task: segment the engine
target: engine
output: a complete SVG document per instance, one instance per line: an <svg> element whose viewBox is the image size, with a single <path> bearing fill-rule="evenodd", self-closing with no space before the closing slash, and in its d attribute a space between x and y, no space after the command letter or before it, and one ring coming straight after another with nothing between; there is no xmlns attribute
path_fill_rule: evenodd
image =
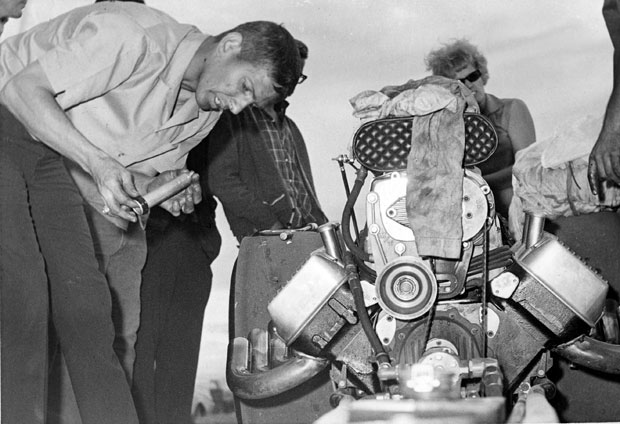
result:
<svg viewBox="0 0 620 424"><path fill-rule="evenodd" d="M267 399L303 385L320 372L328 372L332 387L329 404L336 406L344 399L350 400L346 422L369 422L404 413L430 420L458 417L462 422L504 422L519 395L534 387L553 390L545 375L552 364L548 350L588 333L601 316L608 287L606 281L553 236L543 231L544 218L528 215L522 241L512 244L494 207L493 193L474 165L486 159L495 149L496 138L491 124L478 114L465 114L466 133L461 208L461 255L457 260L420 255L407 210L407 155L411 147L411 118L385 119L363 124L354 137L353 158L339 157L340 164L352 164L358 175L349 195L341 224L330 223L311 230L320 236L320 243L299 256L288 279L275 289L266 307L271 321L232 342L229 356L228 383L235 394L242 399ZM361 232L349 225L355 220L354 207L369 174L373 176L365 200L366 218ZM297 236L295 230L263 235L261 242L273 257L276 244L290 243Z"/></svg>

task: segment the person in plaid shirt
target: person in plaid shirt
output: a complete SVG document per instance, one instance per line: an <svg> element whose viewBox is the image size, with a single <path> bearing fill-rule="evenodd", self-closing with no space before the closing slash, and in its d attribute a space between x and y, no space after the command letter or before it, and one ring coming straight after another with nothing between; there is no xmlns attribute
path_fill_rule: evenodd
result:
<svg viewBox="0 0 620 424"><path fill-rule="evenodd" d="M211 191L221 202L231 230L239 242L244 238L262 230L290 228L299 228L311 223L321 224L327 221L318 201L313 181L307 149L302 135L295 123L285 114L289 102L283 101L263 108L249 107L237 115L225 112L204 142L208 149L208 184ZM300 55L304 64L308 56L308 47L298 40ZM307 78L302 74L299 84Z"/></svg>

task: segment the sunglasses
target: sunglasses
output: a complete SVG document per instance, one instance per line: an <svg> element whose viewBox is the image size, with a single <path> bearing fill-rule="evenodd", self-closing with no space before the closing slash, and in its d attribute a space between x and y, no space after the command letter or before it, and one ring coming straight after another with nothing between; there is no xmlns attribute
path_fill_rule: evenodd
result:
<svg viewBox="0 0 620 424"><path fill-rule="evenodd" d="M464 84L467 81L471 83L475 82L476 81L480 78L482 74L480 70L477 69L469 74L463 78L462 78L458 80Z"/></svg>
<svg viewBox="0 0 620 424"><path fill-rule="evenodd" d="M301 84L309 77L305 76L307 75L301 74L298 80L298 83L296 84Z"/></svg>

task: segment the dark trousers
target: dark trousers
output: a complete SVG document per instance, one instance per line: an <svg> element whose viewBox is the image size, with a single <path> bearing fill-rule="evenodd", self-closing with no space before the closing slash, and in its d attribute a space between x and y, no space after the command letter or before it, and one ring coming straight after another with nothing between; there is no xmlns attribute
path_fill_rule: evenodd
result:
<svg viewBox="0 0 620 424"><path fill-rule="evenodd" d="M99 271L81 197L58 154L31 138L17 120L5 108L0 108L0 232L1 411L3 423L41 423L45 422L48 348L48 324L51 317L70 374L83 423L136 423L137 419L125 375L113 350L114 330L111 318L111 300L105 277Z"/></svg>
<svg viewBox="0 0 620 424"><path fill-rule="evenodd" d="M141 424L192 424L191 411L200 345L204 312L211 289L212 276L210 265L218 254L221 240L214 226L209 229L200 229L198 224L190 219L178 220L159 208L152 212L147 229L147 261L142 273L140 325L136 346L136 358L134 366L133 394Z"/></svg>

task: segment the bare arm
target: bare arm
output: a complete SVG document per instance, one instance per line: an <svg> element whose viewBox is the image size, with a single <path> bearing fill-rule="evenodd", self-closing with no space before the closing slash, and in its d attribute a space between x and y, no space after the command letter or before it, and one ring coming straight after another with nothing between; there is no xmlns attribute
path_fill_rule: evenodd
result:
<svg viewBox="0 0 620 424"><path fill-rule="evenodd" d="M510 113L510 120L508 128L508 132L510 137L513 151L515 153L531 145L536 141L535 128L531 114L525 103L519 99L514 99Z"/></svg>
<svg viewBox="0 0 620 424"><path fill-rule="evenodd" d="M509 117L510 117L507 130L511 141L512 149L514 154L534 143L536 139L534 123L530 112L525 103L519 99L515 99L512 103ZM485 180L492 186L503 181L507 178L512 175L512 165L490 174L485 175Z"/></svg>
<svg viewBox="0 0 620 424"><path fill-rule="evenodd" d="M25 126L33 136L59 153L77 163L92 176L104 200L110 209L110 213L135 223L136 218L130 208L138 206L131 198L139 194L136 188L133 175L117 161L86 139L73 125L56 101L54 92L48 79L39 63L35 61L10 80L0 93L0 100Z"/></svg>
<svg viewBox="0 0 620 424"><path fill-rule="evenodd" d="M602 180L609 180L620 185L620 52L614 51L614 71L613 88L607 106L603 123L602 129L594 146L589 158L589 163L588 178L591 190L593 194L598 195L600 184Z"/></svg>

